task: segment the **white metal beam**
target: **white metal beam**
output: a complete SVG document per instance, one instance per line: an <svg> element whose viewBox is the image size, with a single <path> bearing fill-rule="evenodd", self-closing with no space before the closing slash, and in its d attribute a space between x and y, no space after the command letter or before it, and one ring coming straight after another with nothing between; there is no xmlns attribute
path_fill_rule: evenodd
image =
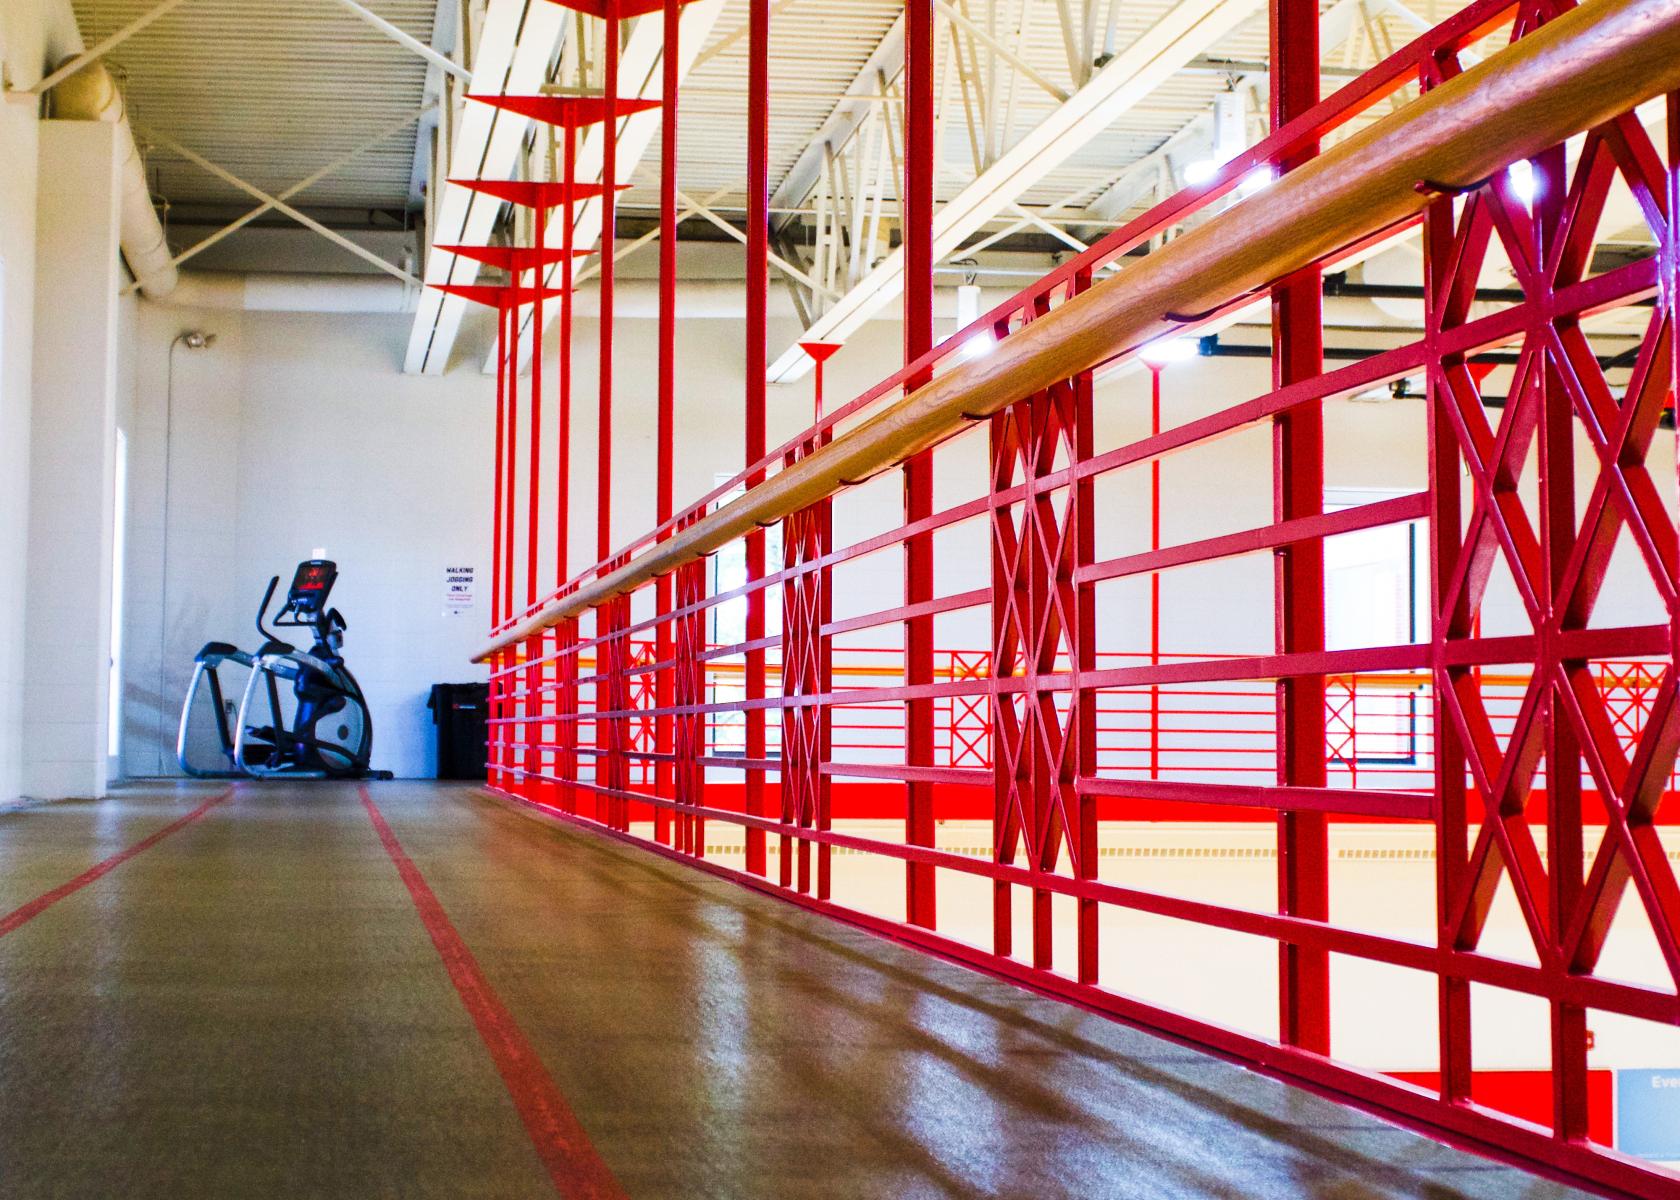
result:
<svg viewBox="0 0 1680 1200"><path fill-rule="evenodd" d="M231 222L171 258L170 266L177 267L220 242L254 220L275 209L278 204L289 200L384 141L409 127L432 111L432 106L428 106L388 126L364 142L326 164L272 198L264 201ZM135 279L123 290L124 296L142 287L141 281Z"/></svg>
<svg viewBox="0 0 1680 1200"><path fill-rule="evenodd" d="M1153 190L1165 166L1176 171L1187 163L1210 156L1214 150L1214 132L1211 112L1199 113L1152 152L1126 168L1087 208L1090 213L1105 220L1116 220ZM1320 41L1326 53L1349 42L1356 30L1385 15L1393 17L1413 33L1429 29L1430 24L1395 0L1339 0L1320 16ZM1236 87L1260 87L1265 79L1265 63L1244 64ZM1342 68L1343 73L1356 74L1365 69L1365 63ZM1378 56L1367 46L1364 57L1374 60Z"/></svg>
<svg viewBox="0 0 1680 1200"><path fill-rule="evenodd" d="M773 192L770 203L772 211L799 208L817 184L825 162L825 147L839 148L855 133L882 92L881 78L893 79L903 71L904 19L901 13L894 21L794 164ZM780 228L788 218L773 218L773 224Z"/></svg>
<svg viewBox="0 0 1680 1200"><path fill-rule="evenodd" d="M36 96L43 94L90 63L100 58L127 39L146 28L158 19L182 5L187 0L162 0L157 5L90 48L66 62L29 89L26 94Z"/></svg>
<svg viewBox="0 0 1680 1200"><path fill-rule="evenodd" d="M335 0L343 7L388 38L426 60L434 66L470 84L473 77L469 70L432 47L415 38L391 22L373 12L356 0Z"/></svg>
<svg viewBox="0 0 1680 1200"><path fill-rule="evenodd" d="M140 130L148 140L171 151L216 177L298 222L328 240L411 286L419 287L421 281L385 259L207 159L176 142L153 131Z"/></svg>
<svg viewBox="0 0 1680 1200"><path fill-rule="evenodd" d="M748 235L717 215L705 202L689 197L679 189L676 194L677 201L687 207L679 216L679 221L688 215L698 215L741 244L748 244ZM785 258L770 251L767 256L769 263L815 292L827 294L827 289L819 282Z"/></svg>
<svg viewBox="0 0 1680 1200"><path fill-rule="evenodd" d="M630 28L619 59L620 98L656 100L662 96L663 29L661 13L639 18ZM616 167L620 181L629 181L660 127L662 110L652 109L625 116L618 121ZM726 4L725 0L697 0L680 9L678 78L686 76ZM608 128L604 125L590 126L580 140L575 161L576 180L583 183L600 182L603 172L603 154ZM573 244L580 251L592 247L601 236L602 207L598 198L575 206ZM519 332L518 361L523 368L532 349L532 311L524 310ZM560 263L548 268L546 281L557 286L563 274ZM544 307L545 326L558 318L559 304ZM495 371L496 350L492 349L484 366L486 374ZM559 234L555 231L550 244L559 244Z"/></svg>
<svg viewBox="0 0 1680 1200"><path fill-rule="evenodd" d="M527 117L487 105L467 104L456 113L444 114L453 131L447 165L430 183L434 214L424 275L427 284L470 284L479 276L480 264L436 249L439 244L483 244L490 236L501 207L495 199L449 183L447 177L508 179L513 176L530 123ZM542 86L553 55L570 21L569 11L546 0L489 0L473 53L474 94L535 94ZM447 366L468 302L427 286L420 296L403 368L410 373L441 374Z"/></svg>
<svg viewBox="0 0 1680 1200"><path fill-rule="evenodd" d="M935 258L944 257L1102 130L1106 129L1171 76L1264 6L1261 0L1184 0L1095 73L1083 87L939 210L934 217L933 239ZM904 263L902 249L896 249L802 334L800 340L844 341L902 292ZM790 382L807 374L812 361L795 345L787 347L769 367L771 382Z"/></svg>

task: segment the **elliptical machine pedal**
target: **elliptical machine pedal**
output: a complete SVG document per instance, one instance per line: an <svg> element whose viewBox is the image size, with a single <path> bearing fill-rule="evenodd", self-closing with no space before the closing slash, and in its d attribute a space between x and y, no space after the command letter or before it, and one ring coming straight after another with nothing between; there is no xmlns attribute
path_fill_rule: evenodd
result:
<svg viewBox="0 0 1680 1200"><path fill-rule="evenodd" d="M309 560L297 566L285 602L272 619L273 628L307 628L313 637L309 651L299 651L265 627L266 614L281 577L272 577L257 613L256 628L264 640L258 652L246 654L227 642L208 642L195 657L195 669L184 701L177 739L177 759L184 773L197 778L391 779L392 773L370 768L373 730L367 703L341 652L347 622L338 610L325 605L337 575L336 564L327 560ZM195 757L194 716L203 699L211 708L216 751L224 761L208 767ZM237 707L229 700L219 672L230 663L249 671ZM280 683L290 684L288 696Z"/></svg>

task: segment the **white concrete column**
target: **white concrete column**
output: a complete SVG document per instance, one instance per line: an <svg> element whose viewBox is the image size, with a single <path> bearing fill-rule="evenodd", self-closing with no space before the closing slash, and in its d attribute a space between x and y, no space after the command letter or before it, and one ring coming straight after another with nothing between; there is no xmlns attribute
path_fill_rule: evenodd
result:
<svg viewBox="0 0 1680 1200"><path fill-rule="evenodd" d="M96 797L106 792L113 517L113 464L118 372L119 180L116 127L102 122L48 121L40 127L37 205L37 239L24 705L24 794L37 798Z"/></svg>
<svg viewBox="0 0 1680 1200"><path fill-rule="evenodd" d="M28 518L29 432L31 426L37 141L39 124L34 107L0 102L0 242L0 806L22 794L23 701Z"/></svg>

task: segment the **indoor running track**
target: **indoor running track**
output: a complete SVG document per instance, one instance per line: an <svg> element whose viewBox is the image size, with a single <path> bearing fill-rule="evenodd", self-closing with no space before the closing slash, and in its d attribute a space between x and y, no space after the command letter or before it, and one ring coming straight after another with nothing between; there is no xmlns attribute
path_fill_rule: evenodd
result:
<svg viewBox="0 0 1680 1200"><path fill-rule="evenodd" d="M1215 1060L897 946L629 847L516 812L466 786L395 784L126 788L107 801L28 806L0 812L0 1197L637 1197L1308 1197L1549 1198L1573 1194Z"/></svg>

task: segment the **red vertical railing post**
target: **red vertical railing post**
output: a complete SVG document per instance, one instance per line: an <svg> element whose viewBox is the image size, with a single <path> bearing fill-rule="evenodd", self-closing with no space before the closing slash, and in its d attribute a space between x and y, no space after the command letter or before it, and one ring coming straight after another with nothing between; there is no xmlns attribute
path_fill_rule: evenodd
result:
<svg viewBox="0 0 1680 1200"><path fill-rule="evenodd" d="M769 0L749 0L747 175L747 201L744 459L749 468L766 454L767 319L769 208ZM757 584L765 576L765 542L763 530L756 530L745 538L746 595L744 697L749 706L766 695L766 657L762 642L766 634L765 594ZM765 815L766 722L763 707L750 707L744 712L745 810L752 815ZM762 830L750 829L745 832L746 870L757 875L767 874L766 839ZM749 490L764 481L763 472L754 470L744 481Z"/></svg>
<svg viewBox="0 0 1680 1200"><path fill-rule="evenodd" d="M603 128L599 304L598 431L598 499L597 562L606 566L612 551L613 471L613 375L615 307L618 102L621 28L617 0L607 0L603 43L604 119ZM628 707L619 621L621 600L617 597L596 611L597 671L605 680L597 689L597 706L619 715ZM607 824L622 829L627 809L621 794L628 775L623 768L628 717L597 718L597 743L605 742L605 759L597 757L596 782L600 787L604 767L607 788L605 810Z"/></svg>
<svg viewBox="0 0 1680 1200"><path fill-rule="evenodd" d="M903 325L905 362L913 362L933 348L933 253L932 234L936 156L933 0L909 0L906 6L905 32L903 249L904 261ZM933 534L925 531L906 536L903 549L904 605L910 606L933 600ZM912 689L930 687L934 678L933 616L919 615L904 620L905 684ZM934 766L935 715L932 697L912 697L905 705L905 763L912 768ZM927 450L908 461L903 468L905 524L928 520L933 511L933 453ZM933 846L935 830L932 784L923 778L906 781L906 842L915 845ZM906 868L908 920L913 924L934 928L937 915L934 867L924 863L908 863ZM925 372L906 380L907 393L927 382Z"/></svg>
<svg viewBox="0 0 1680 1200"><path fill-rule="evenodd" d="M1666 191L1669 219L1660 247L1663 263L1659 283L1671 312L1680 310L1680 91L1666 97ZM1670 381L1670 414L1680 427L1680 350L1669 355ZM1675 471L1680 475L1680 440L1677 440ZM1674 566L1676 577L1680 579L1680 560Z"/></svg>
<svg viewBox="0 0 1680 1200"><path fill-rule="evenodd" d="M579 760L578 748L579 678L577 619L570 618L561 622L555 629L556 679L556 717L558 724L555 773L561 781L556 799L563 811L576 814L578 807L577 803Z"/></svg>
<svg viewBox="0 0 1680 1200"><path fill-rule="evenodd" d="M576 127L569 122L563 129L564 140L562 178L564 193L567 197L562 235L561 280L558 345L558 376L556 542L556 589L564 586L569 576L571 431L572 413L572 348L574 313L574 273L576 209L572 191L576 181Z"/></svg>
<svg viewBox="0 0 1680 1200"><path fill-rule="evenodd" d="M1534 378L1534 386L1539 390L1539 460L1540 536L1543 567L1538 581L1549 620L1563 625L1566 575L1576 544L1574 414L1571 398L1550 361ZM1581 899L1585 874L1580 746L1570 722L1554 707L1546 719L1547 827L1550 921L1553 954L1566 955L1567 928ZM1585 1008L1554 997L1550 1006L1554 1136L1571 1140L1587 1137L1587 1014ZM1523 282L1547 290L1574 280L1551 278L1545 267L1564 228L1563 216L1569 178L1563 146L1557 146L1534 158L1532 165L1535 193L1531 200L1536 275Z"/></svg>
<svg viewBox="0 0 1680 1200"><path fill-rule="evenodd" d="M676 192L680 17L678 0L663 0L662 99L659 272L658 381L656 424L656 526L664 528L673 514L676 293L678 264ZM666 799L675 798L674 723L670 710L675 702L675 671L671 665L675 642L671 619L674 579L663 575L655 582L655 663L654 704L661 714L654 721L654 795ZM654 807L655 840L669 845L671 839L671 813L666 807Z"/></svg>
<svg viewBox="0 0 1680 1200"><path fill-rule="evenodd" d="M601 237L598 334L599 344L597 445L597 563L605 563L612 554L612 433L616 208L617 109L620 48L620 28L616 0L609 0L604 33L604 107L601 208Z"/></svg>
<svg viewBox="0 0 1680 1200"><path fill-rule="evenodd" d="M813 647L817 660L815 683L819 695L831 695L833 690L832 637L823 631L833 620L832 568L825 565L815 572L812 584L819 594L816 603L810 606L816 628ZM816 828L827 831L832 825L832 782L826 771L833 755L833 711L826 702L817 710L815 757L810 773L816 797ZM833 550L833 498L825 498L812 509L814 528L812 553L825 559ZM815 345L807 342L804 349L815 359L813 390L814 422L820 422L824 411L824 362L841 347L836 344ZM816 892L819 899L829 900L832 890L832 847L825 843L818 847ZM812 452L832 442L832 431L824 428L808 446Z"/></svg>
<svg viewBox="0 0 1680 1200"><path fill-rule="evenodd" d="M1095 773L1095 691L1086 692L1083 676L1094 668L1094 592L1077 578L1078 568L1094 558L1089 481L1072 482L1064 504L1057 505L1052 477L1091 452L1091 376L1085 372L1022 399L991 418L990 466L992 573L994 780L994 861L1009 867L1023 851L1027 870L1040 879L1056 875L1064 847L1077 878L1096 877L1096 797L1082 796L1080 782ZM1049 971L1054 965L1053 890L1035 880L1031 889L1032 966ZM1076 928L1078 974L1087 981L1096 979L1098 960L1096 908L1080 903ZM1000 956L1013 953L1013 909L1010 883L994 881L993 948ZM1034 320L1049 312L1049 295L1035 300ZM1070 284L1075 292L1089 285L1089 275L1081 271ZM1010 504L999 497L1017 488L1021 499Z"/></svg>
<svg viewBox="0 0 1680 1200"><path fill-rule="evenodd" d="M500 625L502 618L501 560L502 542L501 533L503 521L504 456L507 396L506 385L507 328L509 319L508 304L505 298L498 303L497 313L496 419L493 504L490 624L492 631Z"/></svg>
<svg viewBox="0 0 1680 1200"><path fill-rule="evenodd" d="M1078 572L1095 563L1095 480L1087 475L1071 485L1063 540L1068 549L1060 557L1056 586L1059 597L1072 596L1074 602L1063 618L1074 623L1067 636L1071 692L1057 781L1062 793L1062 812L1073 814L1074 827L1068 830L1070 860L1077 878L1096 879L1099 858L1097 797L1080 791L1080 782L1097 774L1098 691L1086 685L1083 676L1096 668L1096 585L1077 581ZM1070 401L1071 428L1066 437L1071 470L1094 455L1094 375L1088 370L1072 379ZM1097 984L1099 971L1099 903L1083 897L1077 906L1076 971L1080 983ZM1071 284L1070 297L1089 289L1092 279L1090 270L1080 270Z"/></svg>
<svg viewBox="0 0 1680 1200"><path fill-rule="evenodd" d="M827 498L783 520L784 569L792 575L782 584L782 698L789 703L782 709L781 820L786 825L827 831L831 823L831 782L824 769L832 753L832 718L827 702L812 702L829 694L832 681L831 640L825 629L832 616L828 567L810 567L824 558L832 548L831 501ZM789 835L780 835L779 884L808 894L812 891L811 842L801 838L795 848ZM821 411L823 361L839 347L823 343L800 343L815 364L815 411ZM816 894L825 900L830 894L831 847L824 843L817 848ZM830 441L829 433L814 433L787 453L785 464L789 468Z"/></svg>
<svg viewBox="0 0 1680 1200"><path fill-rule="evenodd" d="M537 606L541 520L542 387L544 262L547 204L539 201L533 210L534 260L531 270L533 297L533 354L530 378L530 441L528 479L528 508L526 590L527 613ZM535 719L525 726L526 798L534 799L547 790L540 782L545 703L541 683L544 636L540 632L525 641L527 667L524 682L526 716ZM513 275L516 287L520 276L516 270Z"/></svg>
<svg viewBox="0 0 1680 1200"><path fill-rule="evenodd" d="M991 591L988 696L992 749L993 801L992 842L994 862L1013 863L1018 833L1013 800L1018 784L1020 721L1011 689L1020 663L1021 648L1015 615L1017 608L1016 573L1019 556L1019 535L1008 505L998 498L1013 486L1019 453L1017 411L1019 404L993 414L988 421L988 474L990 574ZM998 878L992 882L993 953L1007 958L1014 949L1012 884ZM1007 322L1000 322L995 336L1008 337Z"/></svg>
<svg viewBox="0 0 1680 1200"><path fill-rule="evenodd" d="M704 821L694 810L704 803L706 741L705 686L705 662L702 657L707 649L705 596L706 586L706 560L696 559L677 568L675 586L676 631L674 697L677 709L674 734L675 748L675 797L678 805L675 837L677 850L698 857L704 854Z"/></svg>
<svg viewBox="0 0 1680 1200"><path fill-rule="evenodd" d="M1271 122L1275 130L1309 110L1319 100L1319 7L1315 0L1270 0ZM1274 517L1281 522L1323 512L1323 402L1299 405L1274 420ZM1273 286L1273 378L1276 388L1318 376L1323 370L1321 273L1315 266ZM1278 821L1279 912L1310 919L1328 919L1328 833L1325 813L1281 812ZM1278 783L1285 786L1324 787L1326 782L1324 677L1307 674L1278 684ZM1312 652L1324 648L1324 587L1322 542L1309 539L1276 554L1276 640L1279 653ZM1329 1053L1329 955L1320 947L1280 943L1280 1039L1287 1044L1322 1053ZM1317 153L1313 144L1279 165L1286 171Z"/></svg>
<svg viewBox="0 0 1680 1200"><path fill-rule="evenodd" d="M628 673L632 660L629 629L631 599L628 594L613 598L606 607L610 649L609 664L609 704L614 715L609 723L608 786L611 790L612 827L628 831L631 812L627 794L630 788L630 754L634 745L634 727L636 719L632 714L633 704Z"/></svg>
<svg viewBox="0 0 1680 1200"><path fill-rule="evenodd" d="M575 218L577 214L572 190L575 184L576 129L570 121L563 126L562 174L563 214L559 324L557 335L557 397L555 467L555 590L562 589L569 577L571 442L572 405L571 400ZM553 794L563 810L575 812L577 756L575 715L577 708L576 622L569 620L554 628L554 710L556 718L554 773L561 781Z"/></svg>
<svg viewBox="0 0 1680 1200"><path fill-rule="evenodd" d="M1160 778L1161 692L1158 683L1149 687L1149 778ZM1161 659L1161 572L1152 570L1149 577L1150 595L1150 665L1159 667ZM1150 548L1157 551L1161 546L1161 459L1155 455L1150 462ZM1161 430L1161 384L1163 365L1151 362L1148 366L1151 376L1151 435L1159 434Z"/></svg>
<svg viewBox="0 0 1680 1200"><path fill-rule="evenodd" d="M496 428L495 432L490 620L492 630L499 626L502 618L502 581L501 572L504 447L507 403L505 370L508 347L509 306L504 297L497 306ZM500 766L502 731L500 720L505 714L500 696L506 685L497 672L500 655L493 657L490 667L487 760L492 764L488 778L497 786L505 783Z"/></svg>
<svg viewBox="0 0 1680 1200"><path fill-rule="evenodd" d="M1469 878L1466 751L1455 722L1449 718L1447 696L1461 685L1480 692L1475 668L1449 661L1449 643L1478 633L1471 612L1453 602L1453 582L1463 550L1462 468L1456 433L1447 412L1451 397L1438 347L1445 322L1446 297L1452 283L1454 216L1451 196L1432 202L1424 217L1425 339L1429 348L1426 393L1428 454L1431 627L1437 875L1436 898L1439 949L1443 956L1461 948L1456 906ZM1473 1059L1469 982L1444 971L1437 979L1440 1097L1451 1104L1469 1100ZM1433 70L1425 75L1425 86L1434 80Z"/></svg>
<svg viewBox="0 0 1680 1200"><path fill-rule="evenodd" d="M507 375L506 389L508 397L506 455L503 470L506 491L503 509L504 519L502 555L502 571L503 622L511 620L514 612L514 560L516 473L518 397L518 373L519 313L517 280L515 275L510 280L513 297L510 303L508 348L504 364Z"/></svg>
<svg viewBox="0 0 1680 1200"><path fill-rule="evenodd" d="M504 620L512 621L516 607L514 582L517 476L517 436L519 401L518 347L519 335L518 274L510 271L510 285L513 295L509 320L509 343L506 359L508 406L506 461L504 467L506 490L502 555ZM504 710L502 759L504 766L504 782L511 790L520 791L519 765L512 758L513 746L517 739L513 722L522 707L522 700L510 694L518 691L517 677L513 673L519 652L511 645L502 652L500 663L503 674Z"/></svg>

